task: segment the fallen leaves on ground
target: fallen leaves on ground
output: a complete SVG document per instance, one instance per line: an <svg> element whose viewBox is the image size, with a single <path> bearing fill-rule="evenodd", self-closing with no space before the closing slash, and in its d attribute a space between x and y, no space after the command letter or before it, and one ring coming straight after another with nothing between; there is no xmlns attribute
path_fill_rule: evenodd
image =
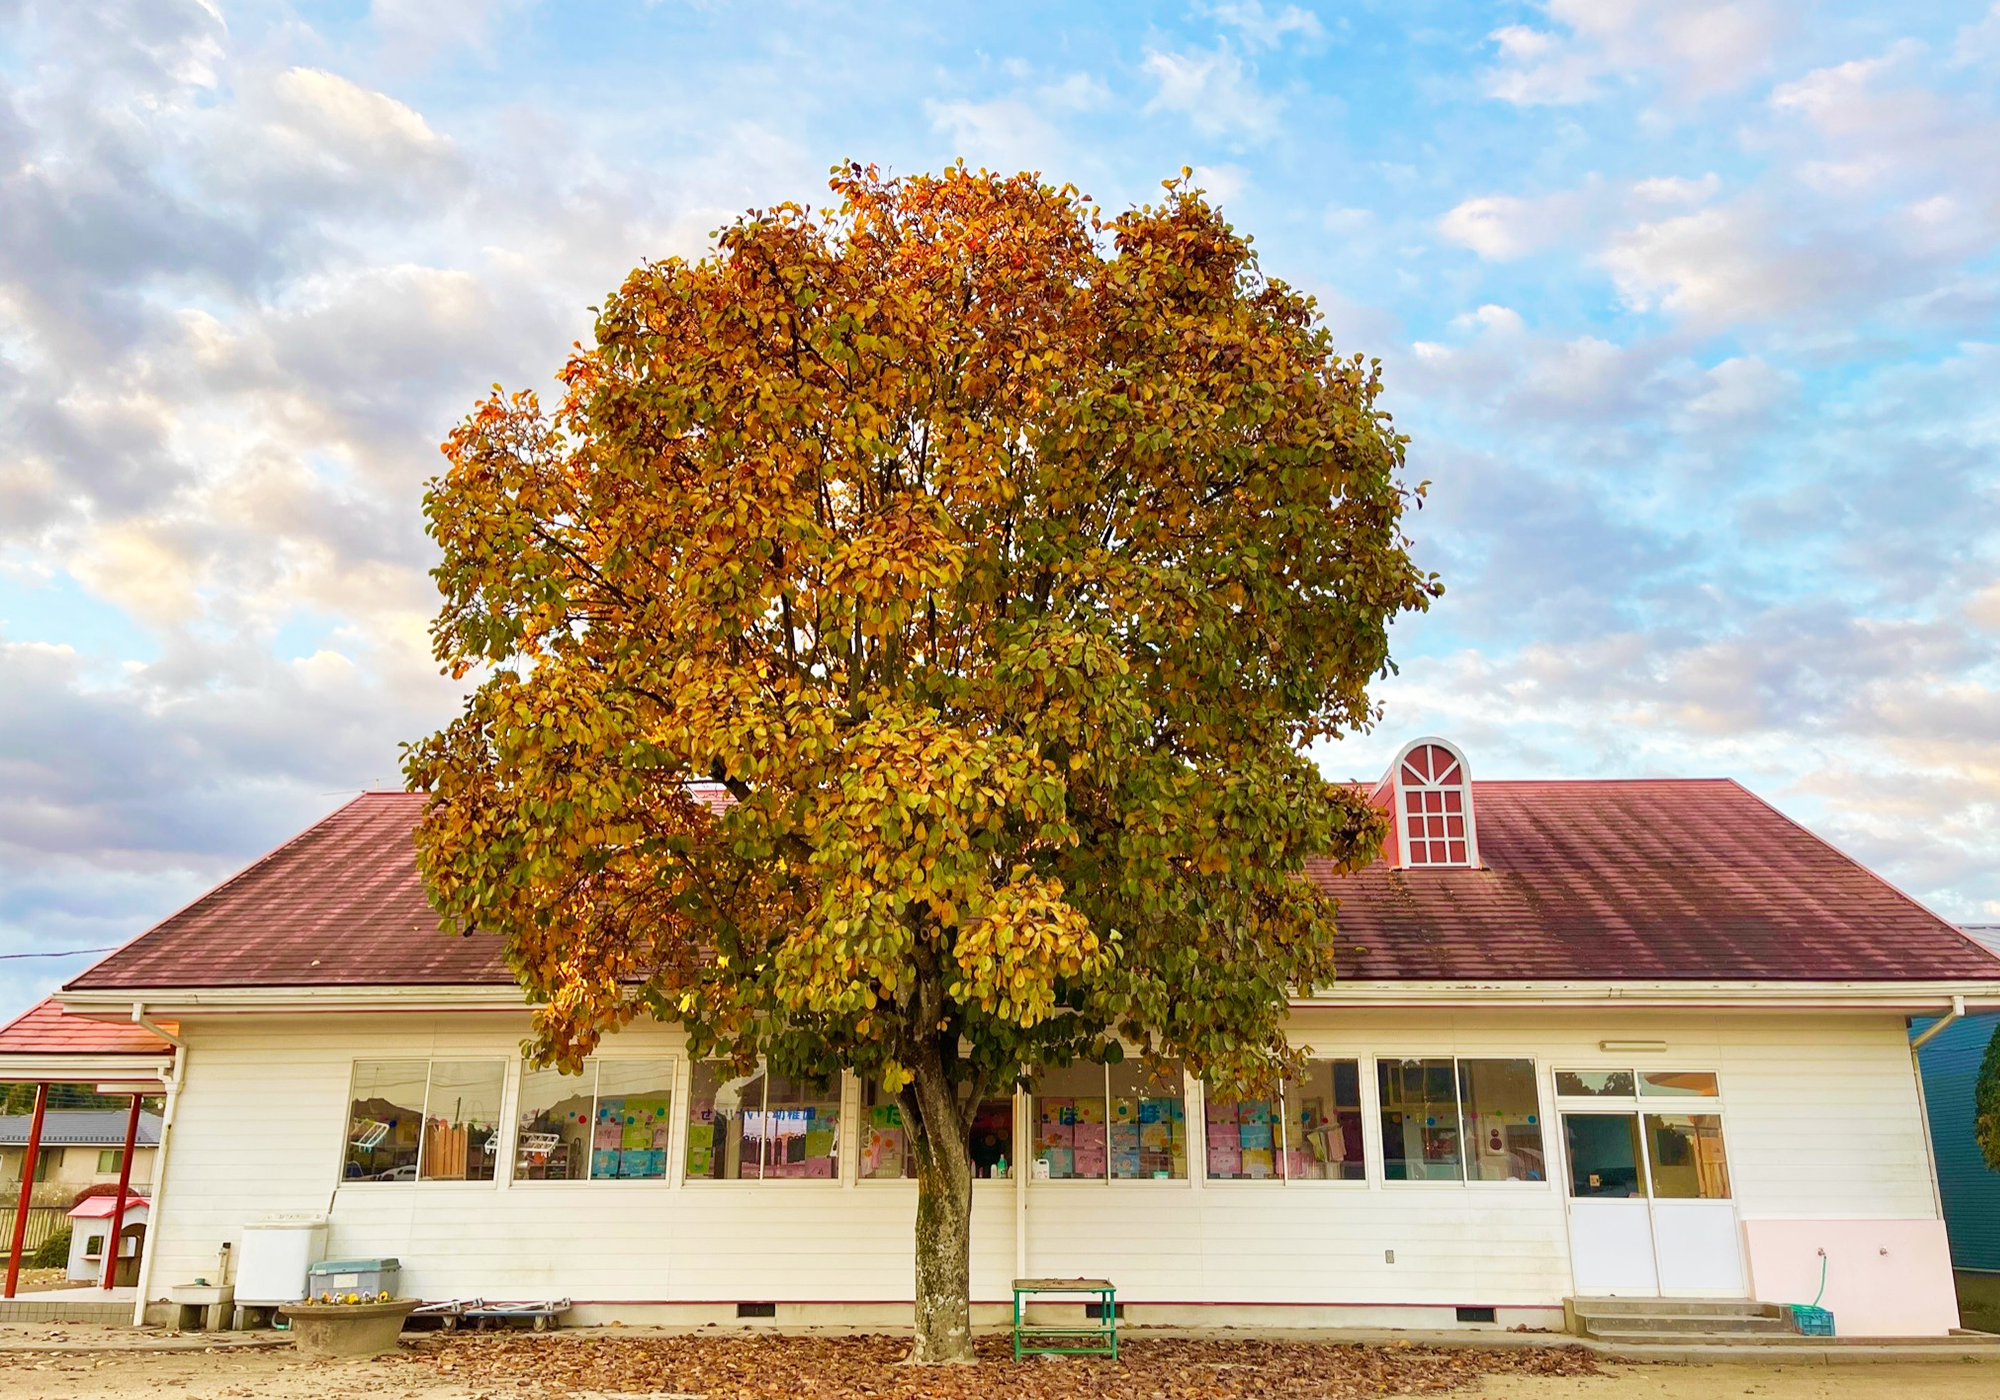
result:
<svg viewBox="0 0 2000 1400"><path fill-rule="evenodd" d="M899 1365L910 1343L895 1337L576 1337L486 1334L426 1340L391 1364L414 1367L496 1395L554 1400L579 1393L681 1397L691 1400L979 1400L998 1395L1019 1400L1348 1400L1352 1397L1438 1394L1473 1386L1487 1375L1575 1376L1598 1372L1592 1354L1580 1348L1527 1347L1503 1350L1256 1340L1135 1339L1121 1342L1121 1358L1013 1359L1008 1337L981 1338L978 1366L925 1369Z"/></svg>

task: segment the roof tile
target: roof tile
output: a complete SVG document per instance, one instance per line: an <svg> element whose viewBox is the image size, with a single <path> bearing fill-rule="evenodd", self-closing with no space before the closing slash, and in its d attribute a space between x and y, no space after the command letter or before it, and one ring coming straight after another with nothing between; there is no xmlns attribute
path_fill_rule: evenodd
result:
<svg viewBox="0 0 2000 1400"><path fill-rule="evenodd" d="M1308 873L1340 900L1344 975L1365 980L2000 980L2000 959L1731 780L1474 782L1483 870L1372 868L1342 877L1321 863ZM503 984L511 981L495 937L444 935L425 899L411 839L425 799L418 794L367 793L80 975L70 988L140 990L166 987Z"/></svg>

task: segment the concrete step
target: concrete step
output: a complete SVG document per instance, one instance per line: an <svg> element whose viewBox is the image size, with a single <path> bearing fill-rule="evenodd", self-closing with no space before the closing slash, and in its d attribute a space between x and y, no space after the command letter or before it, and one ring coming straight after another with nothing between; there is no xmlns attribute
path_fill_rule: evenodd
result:
<svg viewBox="0 0 2000 1400"><path fill-rule="evenodd" d="M1586 1335L1600 1336L1612 1333L1644 1333L1685 1336L1758 1335L1793 1335L1788 1319L1777 1315L1713 1314L1678 1313L1660 1316L1640 1314L1600 1314L1580 1310L1576 1315L1580 1329Z"/></svg>
<svg viewBox="0 0 2000 1400"><path fill-rule="evenodd" d="M1667 1315L1678 1314L1768 1316L1783 1316L1783 1310L1778 1304L1734 1298L1575 1297L1564 1300L1576 1312L1607 1316L1616 1314Z"/></svg>

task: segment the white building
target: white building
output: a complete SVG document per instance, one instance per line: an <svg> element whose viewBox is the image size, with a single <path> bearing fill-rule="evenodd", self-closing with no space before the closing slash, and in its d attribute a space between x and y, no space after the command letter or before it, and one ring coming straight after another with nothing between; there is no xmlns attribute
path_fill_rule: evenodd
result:
<svg viewBox="0 0 2000 1400"><path fill-rule="evenodd" d="M1310 1075L1277 1103L1221 1104L1180 1076L1149 1084L1133 1064L1057 1071L981 1116L973 1224L975 1301L1004 1307L1014 1276L1107 1275L1133 1320L1278 1325L1559 1325L1566 1296L1609 1294L1812 1300L1821 1285L1844 1335L1940 1335L1958 1323L1908 1019L2000 1005L2000 960L1732 782L1467 782L1461 754L1424 740L1402 754L1374 795L1397 819L1381 863L1355 876L1315 875L1341 898L1345 976L1294 1005L1291 1037L1314 1057ZM527 1070L519 1056L529 1017L490 937L441 937L418 880L411 843L420 796L366 794L78 977L58 995L65 1017L158 1024L177 1041L144 1296L207 1274L248 1223L285 1211L329 1214L331 1255L400 1258L404 1291L429 1297L573 1298L577 1320L723 1320L776 1305L777 1318L908 1322L915 1184L904 1177L898 1123L854 1077L821 1090L768 1076L736 1082L688 1060L672 1025L637 1025L608 1041L581 1080ZM0 1065L33 1051L0 1032Z"/></svg>

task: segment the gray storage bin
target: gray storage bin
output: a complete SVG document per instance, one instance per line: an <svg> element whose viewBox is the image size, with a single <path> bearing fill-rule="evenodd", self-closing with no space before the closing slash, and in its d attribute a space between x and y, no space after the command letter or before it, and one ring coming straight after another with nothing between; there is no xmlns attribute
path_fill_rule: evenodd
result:
<svg viewBox="0 0 2000 1400"><path fill-rule="evenodd" d="M369 1301L386 1292L392 1297L397 1296L400 1271L399 1259L391 1258L324 1260L309 1265L307 1298L317 1300L324 1294L332 1294L336 1300L344 1300L350 1293Z"/></svg>

